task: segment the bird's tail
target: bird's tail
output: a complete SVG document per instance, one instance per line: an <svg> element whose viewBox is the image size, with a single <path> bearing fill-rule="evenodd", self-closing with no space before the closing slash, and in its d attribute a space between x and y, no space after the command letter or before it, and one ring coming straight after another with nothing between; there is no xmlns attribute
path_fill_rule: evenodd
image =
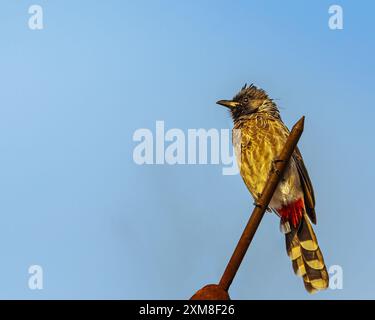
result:
<svg viewBox="0 0 375 320"><path fill-rule="evenodd" d="M313 293L319 290L327 289L329 282L329 278L324 261L323 256L321 252L314 232L312 226L306 213L304 213L302 217L301 222L297 230L292 230L286 234L286 246L287 252L292 261L292 263L295 274L303 277L304 284L306 289L309 293Z"/></svg>

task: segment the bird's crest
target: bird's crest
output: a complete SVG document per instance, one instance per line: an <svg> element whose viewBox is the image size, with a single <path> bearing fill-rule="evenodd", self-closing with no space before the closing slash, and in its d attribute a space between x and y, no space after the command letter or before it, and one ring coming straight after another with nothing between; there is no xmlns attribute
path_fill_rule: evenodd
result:
<svg viewBox="0 0 375 320"><path fill-rule="evenodd" d="M267 93L264 90L257 87L253 84L250 84L248 87L246 82L245 84L241 89L239 93L232 99L235 101L239 101L242 97L246 96L250 98L251 99L267 99L268 97Z"/></svg>

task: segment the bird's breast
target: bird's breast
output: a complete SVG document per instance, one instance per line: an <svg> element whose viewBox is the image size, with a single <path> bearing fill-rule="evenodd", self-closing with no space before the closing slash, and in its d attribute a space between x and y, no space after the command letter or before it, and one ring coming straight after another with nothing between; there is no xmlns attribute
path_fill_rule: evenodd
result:
<svg viewBox="0 0 375 320"><path fill-rule="evenodd" d="M235 125L233 132L233 143L235 150L238 165L242 177L246 185L254 198L259 197L262 192L267 181L274 161L280 153L287 139L289 133L285 126L281 121L254 118ZM279 185L275 195L281 192L281 196L288 197L291 193L292 184L295 183L294 179L289 178L291 168L290 164L284 176L285 178Z"/></svg>

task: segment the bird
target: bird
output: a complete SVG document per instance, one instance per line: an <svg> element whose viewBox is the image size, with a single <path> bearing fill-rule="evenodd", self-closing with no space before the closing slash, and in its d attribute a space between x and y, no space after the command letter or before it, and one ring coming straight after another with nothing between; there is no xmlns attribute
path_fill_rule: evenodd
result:
<svg viewBox="0 0 375 320"><path fill-rule="evenodd" d="M290 132L286 125L282 121L279 109L276 104L263 89L259 88L253 84L249 85L245 84L232 100L220 100L216 103L229 109L233 121L232 140L240 174L256 205L260 197L272 170L276 170L276 163ZM280 219L280 229L285 235L286 250L291 262L295 274L302 277L305 288L310 294L327 288L329 284L329 277L322 253L319 247L312 225L317 223L315 208L315 198L313 186L302 157L300 150L296 147L281 179L270 201L267 211L274 212Z"/></svg>

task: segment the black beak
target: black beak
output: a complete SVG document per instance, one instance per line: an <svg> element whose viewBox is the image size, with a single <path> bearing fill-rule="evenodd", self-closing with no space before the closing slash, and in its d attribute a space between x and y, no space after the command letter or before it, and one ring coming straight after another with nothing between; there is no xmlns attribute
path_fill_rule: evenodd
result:
<svg viewBox="0 0 375 320"><path fill-rule="evenodd" d="M216 102L218 104L224 106L228 108L234 108L238 106L239 104L238 102L230 100L220 100Z"/></svg>

